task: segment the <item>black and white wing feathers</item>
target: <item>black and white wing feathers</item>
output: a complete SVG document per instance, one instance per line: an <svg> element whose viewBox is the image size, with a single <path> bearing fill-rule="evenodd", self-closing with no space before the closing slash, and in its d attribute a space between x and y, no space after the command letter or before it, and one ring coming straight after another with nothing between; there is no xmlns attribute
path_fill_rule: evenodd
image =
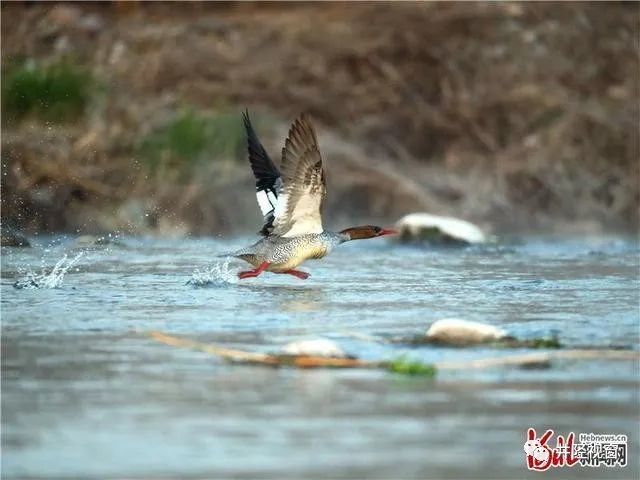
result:
<svg viewBox="0 0 640 480"><path fill-rule="evenodd" d="M268 236L273 229L273 225L278 195L282 187L282 183L281 174L268 155L258 138L253 128L250 120L248 111L243 112L243 121L247 136L248 154L250 163L256 182L256 195L258 203L264 219L264 224L260 232L264 236Z"/></svg>

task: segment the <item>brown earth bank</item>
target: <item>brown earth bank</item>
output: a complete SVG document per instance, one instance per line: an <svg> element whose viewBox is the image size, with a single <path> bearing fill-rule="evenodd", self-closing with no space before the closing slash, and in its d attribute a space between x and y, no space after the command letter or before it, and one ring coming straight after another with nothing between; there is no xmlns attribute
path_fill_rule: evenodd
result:
<svg viewBox="0 0 640 480"><path fill-rule="evenodd" d="M175 234L214 234L257 230L260 219L253 195L251 172L245 162L240 112L249 107L264 144L276 159L290 123L302 110L312 113L328 173L329 193L326 215L328 226L392 221L413 210L452 215L476 222L495 232L636 232L638 228L639 184L639 11L637 3L180 3L2 3L2 87L16 64L33 64L44 67L64 61L87 72L93 80L87 102L71 120L52 121L31 112L17 116L3 104L2 135L2 224L33 233L51 231Z"/></svg>

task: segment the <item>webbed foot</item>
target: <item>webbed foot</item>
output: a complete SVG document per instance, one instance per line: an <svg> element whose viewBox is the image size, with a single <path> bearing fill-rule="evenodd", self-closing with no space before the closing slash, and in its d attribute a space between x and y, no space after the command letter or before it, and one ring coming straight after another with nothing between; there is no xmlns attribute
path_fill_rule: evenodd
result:
<svg viewBox="0 0 640 480"><path fill-rule="evenodd" d="M297 277L303 280L307 279L310 275L309 273L302 271L295 270L291 269L281 273L289 274Z"/></svg>
<svg viewBox="0 0 640 480"><path fill-rule="evenodd" d="M259 276L262 272L268 268L269 264L269 262L264 262L254 270L251 270L238 272L238 276L240 280L241 279L256 277Z"/></svg>

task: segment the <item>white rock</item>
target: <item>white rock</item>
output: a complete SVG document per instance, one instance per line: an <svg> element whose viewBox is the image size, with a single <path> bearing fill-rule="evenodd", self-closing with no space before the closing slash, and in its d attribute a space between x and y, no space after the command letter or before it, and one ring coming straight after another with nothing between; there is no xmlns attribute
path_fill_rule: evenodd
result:
<svg viewBox="0 0 640 480"><path fill-rule="evenodd" d="M347 354L334 342L326 339L312 339L293 342L284 346L282 352L288 355L300 355L324 357L335 358L346 358Z"/></svg>
<svg viewBox="0 0 640 480"><path fill-rule="evenodd" d="M426 334L427 338L437 342L458 345L464 345L484 343L499 340L507 337L507 332L494 326L482 323L457 319L441 319L432 324Z"/></svg>
<svg viewBox="0 0 640 480"><path fill-rule="evenodd" d="M434 215L426 213L413 213L403 217L397 222L396 227L400 232L400 240L429 240L430 236L441 237L467 243L482 243L487 241L485 234L475 225L471 223L457 218Z"/></svg>

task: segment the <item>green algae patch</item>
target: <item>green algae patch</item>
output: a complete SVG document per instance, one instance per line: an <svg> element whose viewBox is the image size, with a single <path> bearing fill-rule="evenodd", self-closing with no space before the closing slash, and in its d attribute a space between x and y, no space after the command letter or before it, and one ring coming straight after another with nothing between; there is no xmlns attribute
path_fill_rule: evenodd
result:
<svg viewBox="0 0 640 480"><path fill-rule="evenodd" d="M388 371L399 374L413 376L435 377L437 370L435 365L409 360L404 356L383 364Z"/></svg>
<svg viewBox="0 0 640 480"><path fill-rule="evenodd" d="M563 346L557 337L551 337L547 338L537 338L535 339L522 341L524 347L535 349L558 349L563 347Z"/></svg>

